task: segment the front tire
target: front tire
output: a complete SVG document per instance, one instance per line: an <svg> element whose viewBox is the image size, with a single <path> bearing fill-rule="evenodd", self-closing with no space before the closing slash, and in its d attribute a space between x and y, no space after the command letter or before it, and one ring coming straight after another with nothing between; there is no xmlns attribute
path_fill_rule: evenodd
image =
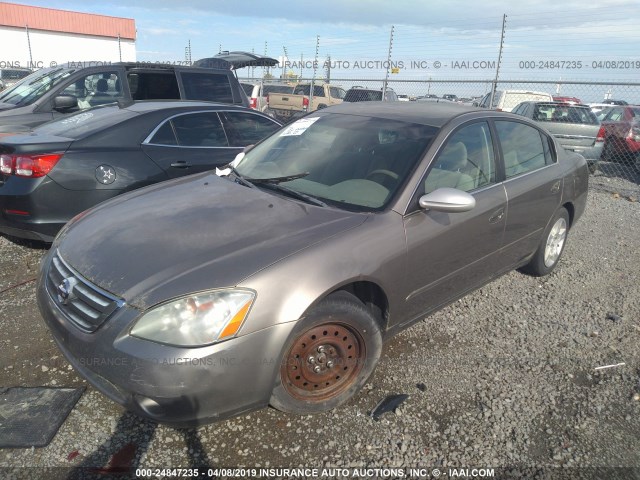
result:
<svg viewBox="0 0 640 480"><path fill-rule="evenodd" d="M547 275L552 272L557 265L564 250L569 230L570 224L569 214L563 206L555 214L545 231L540 244L534 255L528 264L522 268L522 272L539 277Z"/></svg>
<svg viewBox="0 0 640 480"><path fill-rule="evenodd" d="M379 324L373 314L355 296L342 291L331 295L314 307L301 319L291 335L286 345L270 403L275 408L285 412L299 414L314 414L330 410L346 402L357 393L374 371L382 352L382 337Z"/></svg>

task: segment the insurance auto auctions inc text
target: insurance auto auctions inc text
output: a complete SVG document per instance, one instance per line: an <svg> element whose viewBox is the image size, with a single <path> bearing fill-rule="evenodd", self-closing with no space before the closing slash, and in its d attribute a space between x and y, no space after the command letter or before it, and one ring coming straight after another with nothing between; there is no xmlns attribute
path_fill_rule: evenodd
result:
<svg viewBox="0 0 640 480"><path fill-rule="evenodd" d="M495 472L493 468L447 468L443 469L435 468L235 468L216 468L208 470L208 477L213 478L299 478L303 479L310 478L334 478L338 479L347 478L429 478L495 478Z"/></svg>
<svg viewBox="0 0 640 480"><path fill-rule="evenodd" d="M314 69L323 68L351 70L382 69L408 69L412 70L449 68L454 69L496 69L496 60L454 60L443 62L438 60L434 61L426 60L397 61L379 60L357 60L353 61L345 60L334 60L321 62L313 60L287 61L279 66L289 69Z"/></svg>

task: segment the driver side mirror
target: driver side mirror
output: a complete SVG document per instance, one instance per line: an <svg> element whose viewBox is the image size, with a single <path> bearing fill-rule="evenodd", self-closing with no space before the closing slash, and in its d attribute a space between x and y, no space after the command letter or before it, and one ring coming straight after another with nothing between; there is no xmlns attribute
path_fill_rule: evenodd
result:
<svg viewBox="0 0 640 480"><path fill-rule="evenodd" d="M476 202L475 198L467 192L452 188L439 188L428 194L421 196L419 200L419 207L425 210L431 210L452 213L456 213L469 211L475 208Z"/></svg>
<svg viewBox="0 0 640 480"><path fill-rule="evenodd" d="M63 112L78 107L78 101L76 97L71 95L57 95L53 100L53 109L59 111Z"/></svg>

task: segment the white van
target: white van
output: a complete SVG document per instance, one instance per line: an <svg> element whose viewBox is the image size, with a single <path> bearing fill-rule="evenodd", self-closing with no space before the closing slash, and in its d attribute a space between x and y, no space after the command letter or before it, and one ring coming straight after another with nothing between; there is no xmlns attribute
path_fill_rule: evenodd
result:
<svg viewBox="0 0 640 480"><path fill-rule="evenodd" d="M528 101L541 102L552 102L553 98L552 95L544 92L539 92L523 90L496 90L494 95L492 108L489 106L491 96L491 92L485 95L479 104L480 107L485 108L491 108L501 111L511 112L513 108L522 102Z"/></svg>

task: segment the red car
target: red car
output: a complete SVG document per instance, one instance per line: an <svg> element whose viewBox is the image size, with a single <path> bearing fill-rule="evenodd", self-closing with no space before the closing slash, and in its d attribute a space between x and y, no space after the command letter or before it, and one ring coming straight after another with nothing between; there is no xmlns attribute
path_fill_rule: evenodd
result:
<svg viewBox="0 0 640 480"><path fill-rule="evenodd" d="M640 106L616 106L610 110L602 120L602 126L604 127L605 139L602 156L602 160L612 160L619 159L626 163L639 165L637 161L640 156Z"/></svg>

